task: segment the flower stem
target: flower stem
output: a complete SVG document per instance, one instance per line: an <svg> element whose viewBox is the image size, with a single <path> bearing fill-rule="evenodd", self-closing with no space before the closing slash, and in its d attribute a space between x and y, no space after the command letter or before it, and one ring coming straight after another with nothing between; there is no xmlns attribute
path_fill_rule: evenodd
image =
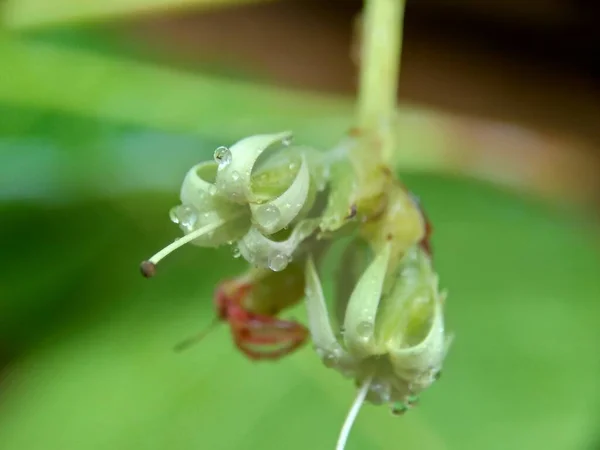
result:
<svg viewBox="0 0 600 450"><path fill-rule="evenodd" d="M371 375L363 381L352 405L348 413L337 441L336 450L344 450L348 437L355 420L369 390L374 375Z"/></svg>
<svg viewBox="0 0 600 450"><path fill-rule="evenodd" d="M402 46L402 34L405 4L405 0L365 0L365 6L363 14L363 26L361 48L357 119L357 126L363 134L370 135L381 143L377 157L372 150L368 151L363 147L357 150L363 154L360 159L366 157L371 158L371 162L389 164L392 158L394 147L392 135L392 124L396 111L398 82L400 67L400 58ZM378 161L372 161L375 157Z"/></svg>

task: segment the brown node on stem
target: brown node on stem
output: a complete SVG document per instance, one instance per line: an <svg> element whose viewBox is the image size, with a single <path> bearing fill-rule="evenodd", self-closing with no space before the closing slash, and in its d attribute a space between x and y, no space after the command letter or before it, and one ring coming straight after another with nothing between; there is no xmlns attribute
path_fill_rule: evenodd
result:
<svg viewBox="0 0 600 450"><path fill-rule="evenodd" d="M146 278L150 278L156 275L156 265L153 263L149 261L143 261L140 265L140 270L142 275Z"/></svg>

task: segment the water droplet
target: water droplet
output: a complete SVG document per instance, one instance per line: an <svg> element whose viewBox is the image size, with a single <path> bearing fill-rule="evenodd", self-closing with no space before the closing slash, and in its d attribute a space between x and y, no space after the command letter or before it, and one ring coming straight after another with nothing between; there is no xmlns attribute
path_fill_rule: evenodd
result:
<svg viewBox="0 0 600 450"><path fill-rule="evenodd" d="M235 182L239 181L240 177L240 175L237 171L233 171L231 174L231 180Z"/></svg>
<svg viewBox="0 0 600 450"><path fill-rule="evenodd" d="M391 412L392 414L397 416L405 414L408 410L408 406L401 402L396 402L392 405Z"/></svg>
<svg viewBox="0 0 600 450"><path fill-rule="evenodd" d="M415 395L409 395L406 400L406 404L409 406L416 406L419 402L419 397Z"/></svg>
<svg viewBox="0 0 600 450"><path fill-rule="evenodd" d="M214 184L210 186L208 190L209 194L213 196L216 195L217 191L218 190L216 184L215 186Z"/></svg>
<svg viewBox="0 0 600 450"><path fill-rule="evenodd" d="M262 226L266 228L270 228L275 226L279 220L281 215L279 209L274 205L270 204L266 204L258 207L255 212L255 218L258 223Z"/></svg>
<svg viewBox="0 0 600 450"><path fill-rule="evenodd" d="M283 146L287 147L290 146L293 140L293 137L291 136L287 137L285 137L281 142Z"/></svg>
<svg viewBox="0 0 600 450"><path fill-rule="evenodd" d="M367 338L371 336L373 332L373 325L371 322L363 321L358 324L356 330L357 335L362 338Z"/></svg>
<svg viewBox="0 0 600 450"><path fill-rule="evenodd" d="M288 166L289 170L292 171L296 169L297 167L297 163L295 162L291 162Z"/></svg>
<svg viewBox="0 0 600 450"><path fill-rule="evenodd" d="M232 250L233 259L234 258L239 258L241 256L241 252L239 248L238 247L234 247Z"/></svg>
<svg viewBox="0 0 600 450"><path fill-rule="evenodd" d="M232 159L231 151L227 147L221 146L216 149L214 153L214 160L219 164L219 168L225 167L231 163Z"/></svg>
<svg viewBox="0 0 600 450"><path fill-rule="evenodd" d="M196 223L198 219L197 215L193 208L187 205L181 205L177 207L175 213L181 226L188 229L192 229Z"/></svg>
<svg viewBox="0 0 600 450"><path fill-rule="evenodd" d="M169 214L170 219L173 223L178 224L179 224L179 218L177 215L177 208L179 207L174 207L170 209Z"/></svg>
<svg viewBox="0 0 600 450"><path fill-rule="evenodd" d="M379 380L372 383L370 389L379 399L380 403L385 403L389 402L391 395L391 388L389 383L382 380Z"/></svg>
<svg viewBox="0 0 600 450"><path fill-rule="evenodd" d="M268 265L270 269L276 272L280 272L286 268L289 262L288 256L282 253L274 253L268 260Z"/></svg>

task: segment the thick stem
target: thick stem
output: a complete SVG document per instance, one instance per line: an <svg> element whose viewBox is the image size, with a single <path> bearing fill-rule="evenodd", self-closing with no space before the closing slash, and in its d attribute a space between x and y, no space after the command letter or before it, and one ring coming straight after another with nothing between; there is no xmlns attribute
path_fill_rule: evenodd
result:
<svg viewBox="0 0 600 450"><path fill-rule="evenodd" d="M372 160L370 162L389 164L393 155L392 122L395 116L397 100L397 90L400 67L400 61L405 0L365 0L360 61L360 77L358 97L358 109L357 126L363 134L368 135L380 142L377 156L371 149L363 147L359 151Z"/></svg>

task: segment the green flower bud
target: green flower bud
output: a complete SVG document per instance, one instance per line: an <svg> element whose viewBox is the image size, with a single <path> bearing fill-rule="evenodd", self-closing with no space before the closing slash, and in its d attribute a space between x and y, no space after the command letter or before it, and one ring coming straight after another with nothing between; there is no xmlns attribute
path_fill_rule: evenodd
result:
<svg viewBox="0 0 600 450"><path fill-rule="evenodd" d="M339 342L330 323L323 293L315 267L311 259L307 262L306 301L309 320L309 327L316 349L325 364L356 380L361 385L367 380L369 385L366 391L366 400L378 404L382 403L409 402L410 398L431 385L440 371L449 343L445 333L443 314L444 295L439 293L437 276L431 266L430 257L417 245L413 246L402 259L396 270L388 275L392 245L389 243L383 247L360 277L348 302L342 327L343 341ZM388 293L384 293L384 286L388 282L391 287Z"/></svg>

